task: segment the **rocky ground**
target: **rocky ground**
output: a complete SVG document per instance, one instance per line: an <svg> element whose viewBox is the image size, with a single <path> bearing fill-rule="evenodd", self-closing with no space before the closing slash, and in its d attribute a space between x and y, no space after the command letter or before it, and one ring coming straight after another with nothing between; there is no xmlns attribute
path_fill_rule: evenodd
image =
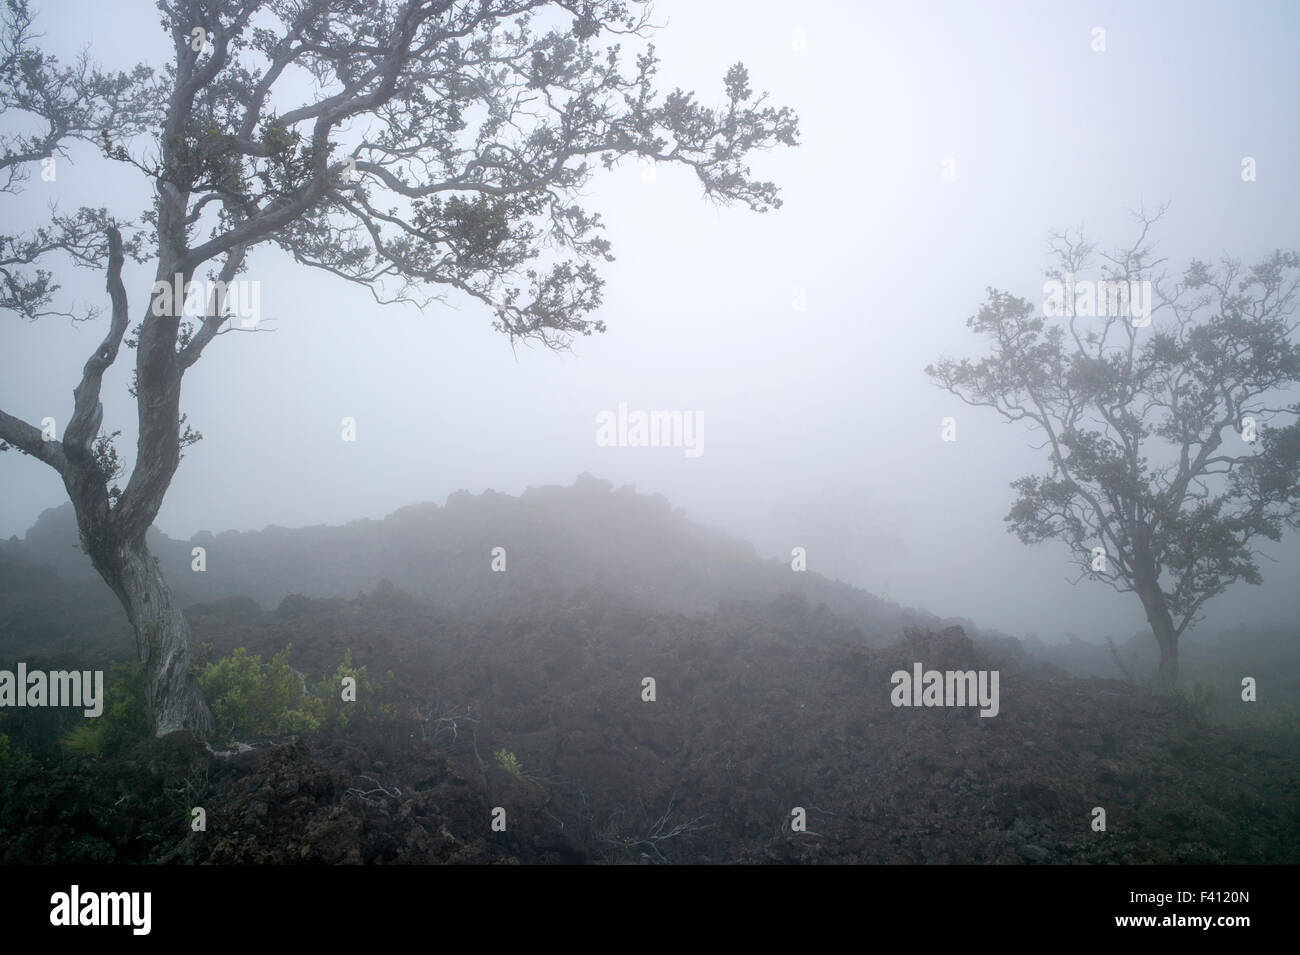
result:
<svg viewBox="0 0 1300 955"><path fill-rule="evenodd" d="M1217 728L1198 722L1182 704L1115 681L1075 679L1002 646L975 646L960 633L911 633L891 648L868 649L855 627L798 599L730 607L711 616L661 615L587 594L527 616L455 619L390 590L349 601L286 600L275 614L230 599L190 612L195 634L219 656L240 645L266 656L292 642L292 666L317 676L331 672L346 649L379 680L386 710L339 733L241 741L243 752L216 751L187 734L114 746L97 758L32 754L0 768L0 860L7 862L363 863L1296 863L1300 857L1300 739L1291 734ZM935 669L998 669L1000 713L983 719L975 709L893 707L890 674L918 662ZM205 809L206 831L192 832L190 810ZM1094 808L1105 809L1106 832L1093 831ZM791 828L794 808L804 809L806 832ZM655 680L656 700L642 700L645 677ZM495 807L505 810L505 831L492 829ZM505 749L518 760L513 773L496 756Z"/></svg>

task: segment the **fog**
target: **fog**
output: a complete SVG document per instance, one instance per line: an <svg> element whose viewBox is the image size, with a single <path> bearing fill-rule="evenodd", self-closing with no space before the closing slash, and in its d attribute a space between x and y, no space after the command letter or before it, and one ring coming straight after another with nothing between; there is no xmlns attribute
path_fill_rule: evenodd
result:
<svg viewBox="0 0 1300 955"><path fill-rule="evenodd" d="M717 100L726 68L743 60L755 88L799 112L801 146L757 156L754 172L779 184L784 207L765 215L709 204L689 170L625 163L592 182L587 207L602 214L617 261L605 267L604 334L577 339L568 353L508 343L482 305L460 297L426 307L378 306L367 292L259 247L246 276L259 281L265 330L220 337L186 376L182 407L204 439L188 449L156 523L169 535L342 523L464 490L519 493L531 485L569 484L582 472L663 495L695 520L717 525L775 557L805 546L809 567L900 602L1022 636L1127 634L1146 626L1138 600L1077 577L1064 545L1024 546L1005 528L1015 478L1049 470L1033 435L936 388L922 369L943 356L981 356L986 346L964 326L991 285L1035 301L1041 296L1049 232L1081 227L1105 249L1132 241L1131 210L1171 204L1153 235L1174 276L1193 258L1254 261L1276 248L1295 248L1300 207L1300 125L1295 114L1297 9L1294 4L1090 4L659 2L655 6L662 80ZM0 327L0 407L29 421L70 416L72 388L105 326L50 319L29 325L8 314ZM166 37L150 4L48 3L39 21L50 51L69 59L89 40L92 58L110 68L166 61ZM143 178L97 160L81 145L48 183L35 176L5 214L12 229L37 225L47 203L101 205L129 219L150 201ZM1291 622L1300 617L1294 538L1263 561L1264 586L1238 585L1208 605L1205 627ZM67 499L53 470L12 451L0 456L0 536L22 535L41 511ZM699 449L600 446L597 417L620 408L689 412L699 424ZM131 464L135 407L127 392L134 355L125 351L104 382L105 423ZM103 273L61 268L56 278L76 301L107 306ZM153 264L125 271L133 319L146 305ZM940 421L955 417L957 441L941 441ZM356 441L340 440L342 418L356 419ZM1242 181L1242 158L1256 160L1257 181Z"/></svg>

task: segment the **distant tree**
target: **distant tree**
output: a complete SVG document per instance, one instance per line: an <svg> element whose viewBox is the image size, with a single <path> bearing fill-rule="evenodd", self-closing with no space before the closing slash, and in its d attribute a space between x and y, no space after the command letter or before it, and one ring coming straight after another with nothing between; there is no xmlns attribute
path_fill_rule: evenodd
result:
<svg viewBox="0 0 1300 955"><path fill-rule="evenodd" d="M1097 279L1085 279L1095 248L1080 236L1052 235L1055 262L1040 304L989 288L987 301L966 325L990 341L992 353L979 361L943 359L925 370L932 380L970 405L992 407L1009 422L1024 422L1044 439L1051 471L1013 482L1019 496L1005 520L1025 544L1059 538L1069 545L1086 576L1139 597L1161 654L1156 683L1168 691L1177 681L1179 637L1200 618L1201 606L1235 581L1262 582L1253 541L1276 540L1300 518L1300 406L1294 402L1300 369L1294 314L1300 255L1278 251L1248 270L1227 257L1216 267L1193 260L1178 283L1167 287L1147 236L1164 211L1137 216L1141 232L1133 246L1103 257ZM1143 282L1153 296L1142 308Z"/></svg>
<svg viewBox="0 0 1300 955"><path fill-rule="evenodd" d="M726 72L721 106L708 108L680 88L661 96L655 89L657 60L650 44L629 65L617 41L649 36L648 11L640 0L167 0L158 3L170 62L162 69L103 74L83 59L68 68L36 48L28 0L7 0L0 40L0 109L7 129L35 124L37 131L0 133L0 189L14 193L41 160L52 160L77 139L145 177L157 192L153 206L141 214L85 208L0 239L0 305L31 321L53 313L91 319L51 305L59 288L45 264L52 257L106 271L111 310L106 336L86 362L62 439L0 411L0 447L13 446L58 470L75 508L83 547L127 611L148 676L150 724L158 734L213 725L191 673L189 629L144 541L187 444L198 439L179 410L183 377L218 335L235 329L227 297L257 245L275 245L301 264L368 288L380 304L406 300L422 306L451 288L481 301L511 342L532 340L555 349L605 326L591 317L602 301L598 262L611 259L600 220L577 201L594 173L629 157L691 168L708 198L764 212L780 204L774 184L754 179L744 162L754 151L797 143L797 117L754 93L740 63ZM134 465L122 487L114 481L123 465L102 422L101 381L124 342L136 350L134 383L139 429ZM126 257L155 266L150 300L132 327L122 273ZM202 288L203 307L186 313L185 300ZM191 284L204 268L210 284Z"/></svg>

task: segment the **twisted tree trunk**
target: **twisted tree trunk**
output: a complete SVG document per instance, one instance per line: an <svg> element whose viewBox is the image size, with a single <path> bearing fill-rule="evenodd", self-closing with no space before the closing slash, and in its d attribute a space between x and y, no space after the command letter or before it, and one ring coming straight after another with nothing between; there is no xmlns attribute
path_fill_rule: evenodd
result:
<svg viewBox="0 0 1300 955"><path fill-rule="evenodd" d="M189 625L183 612L175 605L156 558L150 554L142 539L135 544L119 547L114 555L112 572L116 582L110 581L125 609L136 634L138 656L146 672L147 704L150 724L158 737L186 728L200 734L211 732L214 727L212 714L204 702L190 667L192 657Z"/></svg>
<svg viewBox="0 0 1300 955"><path fill-rule="evenodd" d="M213 717L203 699L190 668L192 657L190 631L185 615L175 604L156 557L150 554L143 535L130 542L117 540L111 528L99 528L87 533L87 525L94 522L82 520L82 507L77 505L83 545L97 570L121 602L135 633L138 659L145 672L147 714L150 726L158 737L186 728L197 733L210 733L214 727Z"/></svg>
<svg viewBox="0 0 1300 955"><path fill-rule="evenodd" d="M1176 684L1178 673L1178 634L1164 594L1159 587L1149 562L1139 555L1136 561L1136 591L1142 603L1160 652L1160 660L1155 682L1156 688L1165 693L1172 692Z"/></svg>

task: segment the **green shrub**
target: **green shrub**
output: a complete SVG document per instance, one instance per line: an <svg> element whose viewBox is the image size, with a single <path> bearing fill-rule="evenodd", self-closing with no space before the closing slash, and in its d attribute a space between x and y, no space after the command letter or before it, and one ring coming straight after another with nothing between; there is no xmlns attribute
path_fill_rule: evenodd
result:
<svg viewBox="0 0 1300 955"><path fill-rule="evenodd" d="M526 780L539 788L546 796L547 804L551 802L551 794L539 779L532 773L525 772L523 765L512 751L502 748L494 754L494 758L500 767L512 776L520 780Z"/></svg>
<svg viewBox="0 0 1300 955"><path fill-rule="evenodd" d="M1209 722L1218 706L1219 691L1212 685L1199 681L1193 686L1190 692L1182 687L1175 688L1173 695L1185 708L1190 718L1199 723Z"/></svg>
<svg viewBox="0 0 1300 955"><path fill-rule="evenodd" d="M149 732L146 701L144 671L138 664L115 663L110 669L108 686L106 691L104 712L98 720L104 722L109 738L118 733L133 736L146 736Z"/></svg>
<svg viewBox="0 0 1300 955"><path fill-rule="evenodd" d="M66 754L73 756L98 756L111 744L148 735L148 728L143 669L137 665L118 663L110 667L103 711L99 717L88 718L60 737L60 746Z"/></svg>
<svg viewBox="0 0 1300 955"><path fill-rule="evenodd" d="M10 761L12 757L12 752L10 742L8 736L0 731L0 765L7 765Z"/></svg>
<svg viewBox="0 0 1300 955"><path fill-rule="evenodd" d="M303 732L317 729L321 726L319 701L307 694L304 682L288 665L289 645L274 655L270 663L263 663L260 655L250 654L246 648L236 648L231 655L203 666L197 678L200 688L213 713L217 738L233 740L237 735L260 736Z"/></svg>
<svg viewBox="0 0 1300 955"><path fill-rule="evenodd" d="M107 735L106 726L97 719L77 726L61 737L60 746L67 755L98 757L104 748Z"/></svg>
<svg viewBox="0 0 1300 955"><path fill-rule="evenodd" d="M503 748L495 754L496 761L504 770L517 778L523 778L523 768L514 753Z"/></svg>
<svg viewBox="0 0 1300 955"><path fill-rule="evenodd" d="M271 736L331 729L346 730L359 716L386 712L375 702L378 688L369 678L365 667L355 667L349 648L334 674L310 690L303 677L289 666L290 645L275 654L269 663L263 663L259 655L250 654L246 648L236 648L231 655L202 666L198 675L199 686L214 715L217 739L234 740L237 734L248 736ZM343 701L342 696L343 678L355 679L357 702Z"/></svg>
<svg viewBox="0 0 1300 955"><path fill-rule="evenodd" d="M1250 719L1247 725L1254 729L1291 735L1300 735L1300 716L1292 705L1288 704L1282 707L1261 712Z"/></svg>
<svg viewBox="0 0 1300 955"><path fill-rule="evenodd" d="M355 667L349 647L334 674L317 687L316 692L325 717L324 722L325 726L336 729L347 729L362 715L382 715L392 708L379 706L377 702L378 685L369 679L366 667ZM343 700L343 681L347 677L355 681L355 701Z"/></svg>
<svg viewBox="0 0 1300 955"><path fill-rule="evenodd" d="M235 732L247 730L251 732L260 718L258 712L262 694L262 666L259 656L250 655L246 649L240 647L229 656L205 665L197 674L198 685L214 716L216 734L229 739Z"/></svg>

